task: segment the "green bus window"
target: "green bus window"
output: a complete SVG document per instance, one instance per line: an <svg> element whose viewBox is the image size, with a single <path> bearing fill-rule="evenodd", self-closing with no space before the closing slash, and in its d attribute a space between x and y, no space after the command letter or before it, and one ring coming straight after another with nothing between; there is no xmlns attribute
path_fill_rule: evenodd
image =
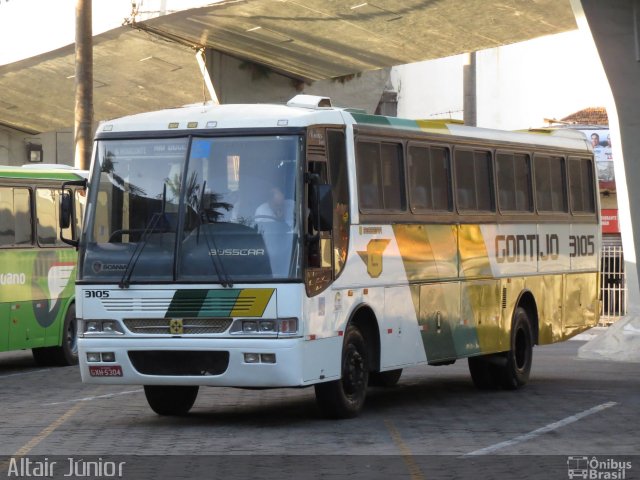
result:
<svg viewBox="0 0 640 480"><path fill-rule="evenodd" d="M20 188L2 187L0 190L0 246L18 246L31 244L32 238L31 225L30 200L29 190L25 188Z"/></svg>
<svg viewBox="0 0 640 480"><path fill-rule="evenodd" d="M14 191L14 212L16 225L15 232L15 244L22 246L32 244L33 234L32 228L33 224L32 220L31 203L31 197L30 190L23 188L16 188Z"/></svg>
<svg viewBox="0 0 640 480"><path fill-rule="evenodd" d="M75 232L79 235L82 229L82 222L86 205L86 190L79 189L75 191L74 208L75 206Z"/></svg>
<svg viewBox="0 0 640 480"><path fill-rule="evenodd" d="M60 239L59 230L58 209L60 194L57 190L40 188L36 190L37 233L38 244L42 246L62 246L64 245ZM71 226L63 231L66 238L72 238Z"/></svg>
<svg viewBox="0 0 640 480"><path fill-rule="evenodd" d="M0 188L0 246L12 246L15 241L15 222L13 202L13 188Z"/></svg>

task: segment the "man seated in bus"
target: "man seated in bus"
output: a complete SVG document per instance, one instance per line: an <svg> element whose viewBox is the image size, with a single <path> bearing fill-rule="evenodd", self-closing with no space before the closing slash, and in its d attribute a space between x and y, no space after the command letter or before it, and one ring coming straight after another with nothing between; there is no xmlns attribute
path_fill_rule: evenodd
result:
<svg viewBox="0 0 640 480"><path fill-rule="evenodd" d="M284 194L279 187L274 186L269 189L269 195L268 200L257 207L254 216L256 224L270 222L283 222L287 224L289 228L293 228L294 210L294 202L290 199L286 199Z"/></svg>

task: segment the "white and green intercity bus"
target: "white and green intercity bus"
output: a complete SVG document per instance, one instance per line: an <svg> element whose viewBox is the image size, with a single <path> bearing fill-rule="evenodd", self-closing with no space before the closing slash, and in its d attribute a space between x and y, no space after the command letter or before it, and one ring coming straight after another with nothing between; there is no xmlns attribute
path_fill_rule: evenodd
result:
<svg viewBox="0 0 640 480"><path fill-rule="evenodd" d="M517 133L369 115L357 111L332 107L328 98L301 95L284 105L200 105L141 114L102 123L97 132L84 228L79 243L79 267L76 287L81 375L85 382L107 384L142 384L150 407L160 415L182 415L191 409L201 385L259 388L314 386L319 408L330 417L353 417L362 409L368 385L391 386L397 382L404 367L418 364L445 365L467 357L473 382L480 388L516 389L528 382L534 345L563 341L597 323L600 233L593 155L586 139L569 131L546 134Z"/></svg>
<svg viewBox="0 0 640 480"><path fill-rule="evenodd" d="M65 183L81 182L87 173L59 166L33 165L29 168L15 167L0 167L0 352L30 348L37 363L43 365L68 365L77 363L76 325L75 316L74 284L77 252L61 241L58 214L58 201ZM84 205L84 191L69 184L68 191L75 195L77 212L69 212L73 221L65 230L66 237L73 238L81 222Z"/></svg>

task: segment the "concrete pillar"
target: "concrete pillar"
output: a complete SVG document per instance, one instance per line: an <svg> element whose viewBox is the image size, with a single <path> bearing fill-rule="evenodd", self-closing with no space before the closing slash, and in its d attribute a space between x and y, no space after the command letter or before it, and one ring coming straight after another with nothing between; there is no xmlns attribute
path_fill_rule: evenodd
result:
<svg viewBox="0 0 640 480"><path fill-rule="evenodd" d="M477 126L477 103L476 62L476 52L470 52L468 55L468 59L463 68L463 87L464 91L463 96L463 119L465 125L473 126Z"/></svg>
<svg viewBox="0 0 640 480"><path fill-rule="evenodd" d="M640 13L640 0L570 0L580 30L584 32L594 49L594 61L601 61L607 77L612 95L607 108L609 119L615 165L615 172L620 222L624 252L628 294L628 315L640 316L640 291L638 283L638 265L635 253L640 249L640 191L637 187L640 183L640 87L640 58L638 22Z"/></svg>

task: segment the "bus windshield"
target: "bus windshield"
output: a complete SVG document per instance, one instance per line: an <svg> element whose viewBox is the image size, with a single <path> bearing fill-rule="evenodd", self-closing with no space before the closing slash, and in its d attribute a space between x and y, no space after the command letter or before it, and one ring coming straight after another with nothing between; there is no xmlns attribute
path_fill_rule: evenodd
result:
<svg viewBox="0 0 640 480"><path fill-rule="evenodd" d="M237 282L271 281L275 279L300 279L301 203L301 163L303 140L300 135L268 136L98 140L87 216L81 250L81 278L120 284L176 281L230 284Z"/></svg>

